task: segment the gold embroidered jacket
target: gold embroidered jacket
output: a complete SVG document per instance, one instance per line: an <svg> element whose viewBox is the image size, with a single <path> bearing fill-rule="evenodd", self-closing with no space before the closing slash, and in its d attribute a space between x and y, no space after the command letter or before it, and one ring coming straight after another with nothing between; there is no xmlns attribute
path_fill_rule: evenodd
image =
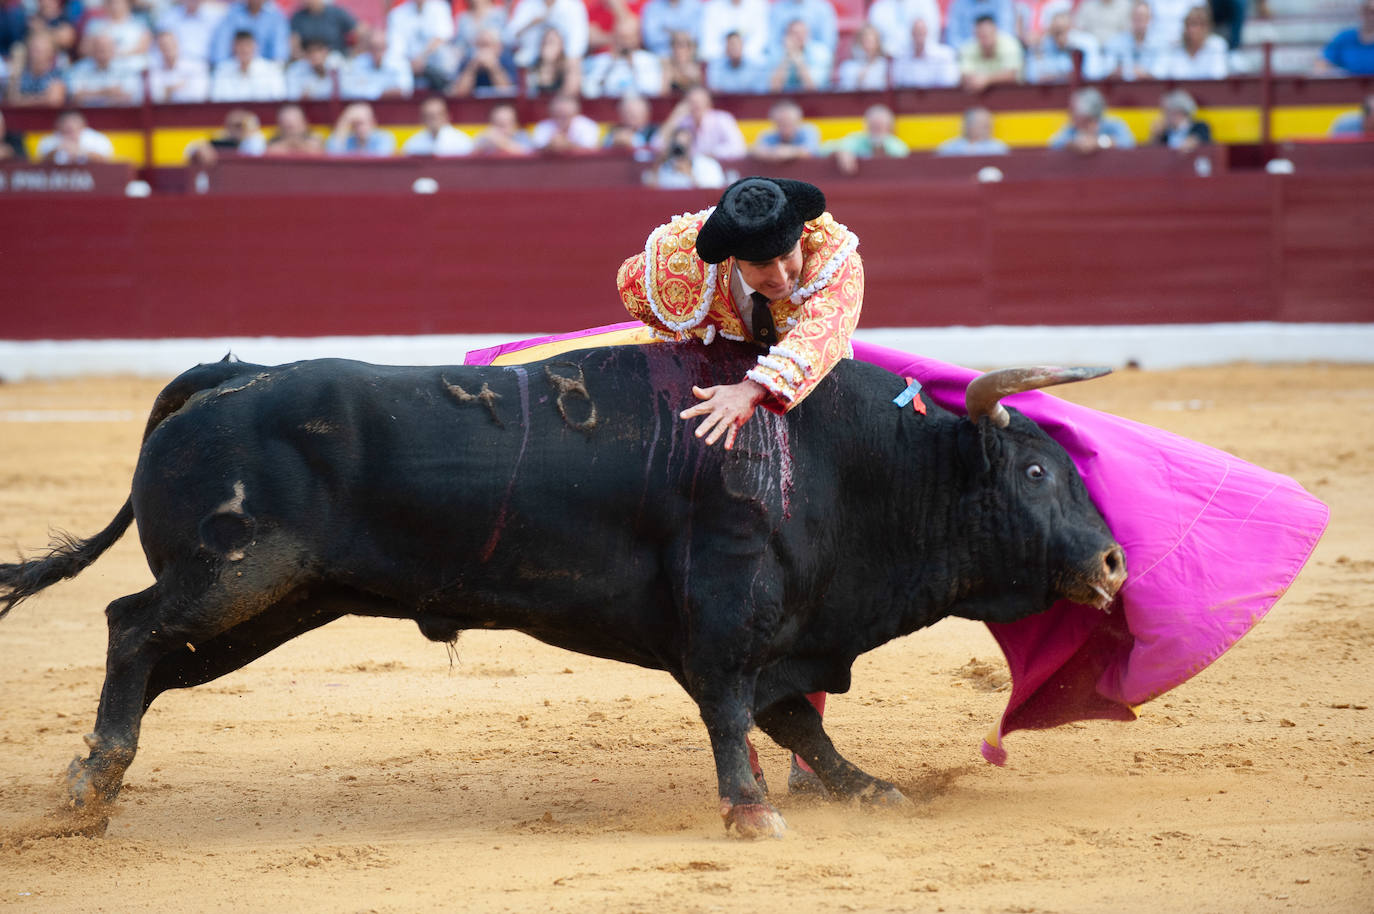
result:
<svg viewBox="0 0 1374 914"><path fill-rule="evenodd" d="M769 390L774 400L764 405L782 412L801 402L841 358L852 356L851 338L862 307L864 277L857 237L828 213L804 224L801 241L803 261L797 289L789 298L770 303L779 339L746 375ZM695 251L696 238L711 209L678 217L651 233L643 251L624 261L616 277L620 295L628 311L666 340L696 338L709 345L717 335L737 341L751 338L734 303L730 287L734 258L715 265L704 263Z"/></svg>

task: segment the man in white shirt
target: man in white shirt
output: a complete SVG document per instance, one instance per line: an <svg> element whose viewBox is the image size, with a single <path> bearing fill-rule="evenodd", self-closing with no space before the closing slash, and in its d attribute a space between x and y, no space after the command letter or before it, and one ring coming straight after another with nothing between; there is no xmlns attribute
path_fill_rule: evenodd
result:
<svg viewBox="0 0 1374 914"><path fill-rule="evenodd" d="M107 33L93 35L90 41L90 56L77 61L67 72L67 81L71 104L78 106L124 106L142 103L142 84L138 73L116 59L114 39Z"/></svg>
<svg viewBox="0 0 1374 914"><path fill-rule="evenodd" d="M224 14L223 7L204 0L182 0L167 7L157 21L157 30L172 32L176 36L181 59L209 65L211 37Z"/></svg>
<svg viewBox="0 0 1374 914"><path fill-rule="evenodd" d="M156 37L157 52L148 74L151 99L157 103L203 103L209 98L209 76L206 62L188 59L182 54L176 33L169 31L160 31Z"/></svg>
<svg viewBox="0 0 1374 914"><path fill-rule="evenodd" d="M76 111L66 111L59 115L55 124L55 132L39 141L35 155L40 161L60 165L110 161L114 156L114 148L110 140L102 134L88 127L83 115Z"/></svg>
<svg viewBox="0 0 1374 914"><path fill-rule="evenodd" d="M603 97L621 97L628 93L653 97L664 92L664 75L659 58L640 47L640 31L638 23L630 16L617 21L613 29L611 48L586 59L582 83L582 94L588 98Z"/></svg>
<svg viewBox="0 0 1374 914"><path fill-rule="evenodd" d="M744 41L744 58L753 63L762 63L768 56L769 22L769 7L766 0L707 0L703 7L699 57L708 63L724 56L726 36L736 31Z"/></svg>
<svg viewBox="0 0 1374 914"><path fill-rule="evenodd" d="M386 35L377 30L368 34L366 50L353 58L346 66L341 75L341 94L344 98L374 100L386 97L408 97L413 91L413 77L411 69L403 59L388 55L388 40Z"/></svg>
<svg viewBox="0 0 1374 914"><path fill-rule="evenodd" d="M452 10L447 0L403 0L387 13L386 27L390 56L406 60L409 64L415 84L442 90L452 78L457 68L457 61L449 45L454 35L454 23Z"/></svg>
<svg viewBox="0 0 1374 914"><path fill-rule="evenodd" d="M892 83L894 88L916 87L920 88L951 87L959 83L960 77L957 56L953 49L931 38L926 20L919 17L912 22L910 40L906 53L894 61L892 71Z"/></svg>
<svg viewBox="0 0 1374 914"><path fill-rule="evenodd" d="M420 110L422 129L406 140L401 149L402 155L425 156L463 156L474 152L474 142L468 135L450 124L446 102L441 98L432 96L421 103Z"/></svg>
<svg viewBox="0 0 1374 914"><path fill-rule="evenodd" d="M531 131L533 145L537 150L547 152L566 152L595 149L599 146L600 132L597 123L580 113L580 103L575 96L561 94L551 99L548 118L536 124Z"/></svg>
<svg viewBox="0 0 1374 914"><path fill-rule="evenodd" d="M330 54L331 50L327 42L317 37L310 37L303 44L303 56L289 64L285 71L286 97L292 100L326 100L333 97L335 89L335 69L331 64Z"/></svg>
<svg viewBox="0 0 1374 914"><path fill-rule="evenodd" d="M241 31L234 36L231 57L215 67L210 94L211 101L226 102L282 101L285 97L285 84L281 65L258 56L256 40L251 32Z"/></svg>
<svg viewBox="0 0 1374 914"><path fill-rule="evenodd" d="M586 6L582 0L518 0L506 25L503 42L509 47L514 47L516 64L526 68L536 61L544 30L555 28L563 38L565 53L570 59L580 59L586 56L589 37L589 24Z"/></svg>
<svg viewBox="0 0 1374 914"><path fill-rule="evenodd" d="M867 21L876 28L881 36L884 54L897 59L910 53L912 28L915 21L924 21L928 35L933 37L933 41L938 42L942 24L940 9L935 0L876 0L868 9Z"/></svg>

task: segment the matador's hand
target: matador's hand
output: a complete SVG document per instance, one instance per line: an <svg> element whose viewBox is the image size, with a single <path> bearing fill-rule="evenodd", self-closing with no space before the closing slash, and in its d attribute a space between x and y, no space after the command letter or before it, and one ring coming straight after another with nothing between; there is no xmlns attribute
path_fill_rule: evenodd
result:
<svg viewBox="0 0 1374 914"><path fill-rule="evenodd" d="M752 416L757 406L768 394L767 389L753 380L747 379L732 385L722 385L705 388L693 387L693 393L701 402L682 411L679 417L685 420L698 416L705 416L694 432L697 438L706 437L706 444L713 445L725 434L724 449L732 449L737 432Z"/></svg>

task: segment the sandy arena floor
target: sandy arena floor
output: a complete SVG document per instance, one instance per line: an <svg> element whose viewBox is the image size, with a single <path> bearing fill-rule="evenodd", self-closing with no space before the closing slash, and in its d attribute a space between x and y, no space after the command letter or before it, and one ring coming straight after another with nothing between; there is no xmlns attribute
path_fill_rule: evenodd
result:
<svg viewBox="0 0 1374 914"><path fill-rule="evenodd" d="M146 717L140 751L106 838L12 839L16 829L56 804L56 779L91 728L103 673L105 604L150 582L132 533L82 576L25 603L0 625L0 840L0 907L34 911L631 912L1360 912L1374 911L1374 683L1368 652L1374 642L1374 368L1318 366L1123 373L1065 391L1072 399L1182 433L1293 476L1333 507L1333 522L1308 568L1266 621L1204 674L1144 708L1135 724L1092 723L1010 737L1008 769L983 764L976 745L1004 706L1004 663L985 628L951 620L860 658L851 694L833 698L827 723L839 747L870 772L896 780L918 804L910 816L788 800L785 754L761 739L766 769L792 833L782 841L741 842L722 832L706 735L693 706L667 675L570 654L511 633L464 634L456 663L407 623L344 619L208 686L162 695ZM50 525L86 536L105 526L127 494L145 413L160 383L112 380L0 386L0 555L43 545Z"/></svg>

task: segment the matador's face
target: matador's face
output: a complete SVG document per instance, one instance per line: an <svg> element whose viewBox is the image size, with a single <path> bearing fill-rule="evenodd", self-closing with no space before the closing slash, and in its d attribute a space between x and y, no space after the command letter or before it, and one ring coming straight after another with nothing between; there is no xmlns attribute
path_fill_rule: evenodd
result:
<svg viewBox="0 0 1374 914"><path fill-rule="evenodd" d="M747 285L768 297L771 302L787 297L796 288L802 265L802 255L800 239L789 252L767 261L752 261L738 260L737 264L741 277Z"/></svg>

